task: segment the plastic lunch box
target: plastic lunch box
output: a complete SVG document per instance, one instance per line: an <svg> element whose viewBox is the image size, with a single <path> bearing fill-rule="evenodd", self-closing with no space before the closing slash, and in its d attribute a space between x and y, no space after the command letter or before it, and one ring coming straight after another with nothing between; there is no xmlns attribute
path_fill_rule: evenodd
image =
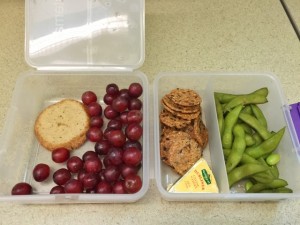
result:
<svg viewBox="0 0 300 225"><path fill-rule="evenodd" d="M155 78L154 85L154 113L155 161L155 175L158 188L163 198L172 201L187 201L223 200L252 201L275 200L300 197L300 174L296 172L300 170L300 153L299 142L297 138L290 113L290 108L281 90L280 82L276 76L271 74L247 73L231 74L233 73L161 73ZM235 185L233 188L229 189L228 181L218 125L213 92L221 92L237 94L249 93L262 87L269 88L268 103L259 105L268 120L268 129L276 131L283 127L287 127L283 138L276 151L281 155L281 159L278 165L280 177L288 181L289 186L294 192L289 194L259 193L252 194L248 193L243 193L244 184ZM219 189L219 193L171 193L167 191L168 185L173 184L179 177L167 166L160 160L159 147L159 142L161 129L159 121L159 114L161 110L160 99L166 94L176 87L195 89L202 98L203 119L209 131L209 141L208 145L204 151L203 156L208 162L215 176Z"/></svg>
<svg viewBox="0 0 300 225"><path fill-rule="evenodd" d="M134 202L141 198L148 190L149 180L149 146L148 81L146 75L136 69L144 62L144 0L105 0L101 1L83 0L74 1L70 0L26 0L26 59L27 63L37 69L23 74L17 81L10 108L8 112L2 135L0 155L0 201L13 201L25 203L67 203ZM143 87L143 94L140 98L143 103L143 136L142 140L143 152L142 167L139 172L142 178L143 184L141 190L134 194L123 194L119 195L111 194L72 194L50 195L49 191L54 185L53 181L37 183L32 179L32 171L35 164L43 162L49 164L53 171L64 166L52 162L50 152L41 147L34 136L33 127L36 118L40 111L48 105L65 98L80 99L83 91L92 90L97 94L103 105L106 84L115 83L121 88L127 88L131 82L140 82ZM10 192L13 185L22 181L30 182L34 189L34 194L26 196L11 196ZM72 154L80 156L86 151L94 149L94 143L87 142L80 149L74 150Z"/></svg>
<svg viewBox="0 0 300 225"><path fill-rule="evenodd" d="M300 196L300 176L293 172L299 170L299 145L289 112L289 108L281 90L280 83L275 75L265 74L247 74L201 73L162 73L156 76L153 86L154 108L154 116L149 114L149 87L147 77L141 72L137 70L144 62L144 23L145 5L144 0L80 0L75 3L71 0L26 0L26 62L37 69L21 75L17 82L2 134L0 152L0 201L13 201L23 203L120 203L133 202L143 197L149 187L149 163L150 121L154 121L154 162L150 169L155 169L155 176L157 187L163 198L172 201L204 201L243 200L247 201L262 200L276 200L290 198L296 198ZM64 98L71 98L80 99L81 94L86 90L92 90L96 92L100 100L104 93L106 84L114 82L121 87L126 87L132 82L141 82L144 88L143 100L143 166L140 171L143 181L142 189L136 194L119 195L107 194L103 195L95 194L68 194L52 195L48 194L53 182L37 183L32 178L32 168L39 162L47 162L54 169L62 167L51 162L49 152L41 148L35 138L33 131L33 124L39 112L46 106ZM243 194L238 188L230 190L228 184L215 112L213 95L213 91L221 91L233 93L244 93L261 87L266 86L270 89L269 102L262 108L268 119L270 128L276 130L284 125L288 127L279 148L281 159L279 166L281 176L289 182L289 187L295 191L291 194ZM201 95L204 120L209 130L209 143L204 152L204 157L208 162L214 173L220 190L219 194L199 193L192 193L188 194L167 192L166 187L177 180L178 176L161 162L159 155L159 140L160 134L159 113L161 109L160 101L161 97L172 89L177 87L194 89ZM21 181L32 183L36 194L25 196L11 196L10 192L13 185ZM73 153L81 156L84 151L93 148L93 144L88 142Z"/></svg>

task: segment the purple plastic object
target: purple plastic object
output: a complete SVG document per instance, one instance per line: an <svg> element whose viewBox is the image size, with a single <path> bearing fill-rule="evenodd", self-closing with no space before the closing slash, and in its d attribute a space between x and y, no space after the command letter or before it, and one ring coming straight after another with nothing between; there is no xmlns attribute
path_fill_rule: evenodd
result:
<svg viewBox="0 0 300 225"><path fill-rule="evenodd" d="M300 142L300 102L292 104L290 106L290 115L291 115L295 130L297 134L298 139Z"/></svg>

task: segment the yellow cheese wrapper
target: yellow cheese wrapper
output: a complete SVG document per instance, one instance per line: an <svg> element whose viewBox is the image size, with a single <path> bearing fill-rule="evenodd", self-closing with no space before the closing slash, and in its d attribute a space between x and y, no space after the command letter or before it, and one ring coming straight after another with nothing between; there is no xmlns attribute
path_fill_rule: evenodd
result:
<svg viewBox="0 0 300 225"><path fill-rule="evenodd" d="M213 174L206 161L202 158L198 160L196 164L183 176L169 189L169 192L180 193L218 193L219 191L215 178Z"/></svg>

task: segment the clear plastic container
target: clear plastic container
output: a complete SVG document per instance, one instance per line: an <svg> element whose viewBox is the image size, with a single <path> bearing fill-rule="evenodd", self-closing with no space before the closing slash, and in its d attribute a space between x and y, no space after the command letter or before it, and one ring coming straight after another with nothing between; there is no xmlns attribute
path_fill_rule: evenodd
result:
<svg viewBox="0 0 300 225"><path fill-rule="evenodd" d="M300 174L296 172L300 170L300 162L297 156L300 150L292 144L296 143L294 130L291 123L291 118L289 112L289 107L284 97L280 83L275 75L267 74L241 73L237 74L225 73L185 73L173 72L171 73L161 73L155 78L154 85L154 114L155 162L155 175L157 186L163 198L172 201L210 201L215 200L222 201L226 200L251 201L276 200L300 197ZM254 193L256 194L243 193L243 184L241 183L233 188L229 189L222 147L219 132L213 92L221 92L238 94L251 92L262 87L266 87L269 89L268 102L260 106L267 119L269 129L275 131L285 126L287 127L283 138L276 151L281 155L281 160L278 166L280 173L280 178L285 179L289 183L288 187L292 189L294 193L288 194L271 194ZM168 185L172 184L180 177L161 161L160 156L160 146L159 146L161 130L159 119L159 114L162 108L160 102L162 97L173 89L178 87L192 89L198 92L202 98L203 119L209 131L209 142L207 147L205 148L203 157L207 160L215 176L219 189L219 193L171 193L167 191Z"/></svg>
<svg viewBox="0 0 300 225"><path fill-rule="evenodd" d="M146 75L136 70L141 66L144 60L144 29L145 5L144 0L79 0L75 3L71 0L26 0L25 4L26 8L25 16L26 28L25 55L27 63L38 70L21 74L16 84L10 108L8 112L0 141L0 201L6 201L24 203L118 203L134 202L143 197L148 190L149 182L149 102L148 81ZM48 163L53 171L64 166L53 163L51 159L51 153L40 146L34 134L34 122L40 112L47 106L65 98L70 98L80 100L83 92L89 90L95 91L102 105L106 84L115 83L121 88L127 88L131 82L139 82L143 87L143 94L140 98L143 103L143 134L142 138L143 152L142 166L139 172L143 182L141 190L134 194L66 194L50 195L49 192L54 184L49 178L47 182L37 183L32 178L32 169L38 163ZM11 196L11 190L14 184L24 181L32 184L34 194L26 196ZM94 143L87 142L81 147L73 151L72 155L82 156L85 151L94 149Z"/></svg>

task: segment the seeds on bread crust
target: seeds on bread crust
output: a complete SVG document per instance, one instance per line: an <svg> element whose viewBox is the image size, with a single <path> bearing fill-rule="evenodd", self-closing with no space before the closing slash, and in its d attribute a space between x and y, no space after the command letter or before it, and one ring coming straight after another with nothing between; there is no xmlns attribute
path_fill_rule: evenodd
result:
<svg viewBox="0 0 300 225"><path fill-rule="evenodd" d="M89 117L86 111L85 107L82 103L75 100L70 99L66 99L59 102L49 106L42 111L39 115L35 123L34 129L36 137L42 146L51 151L55 149L60 147L64 147L70 150L78 148L85 142L86 138L86 133L89 128Z"/></svg>

